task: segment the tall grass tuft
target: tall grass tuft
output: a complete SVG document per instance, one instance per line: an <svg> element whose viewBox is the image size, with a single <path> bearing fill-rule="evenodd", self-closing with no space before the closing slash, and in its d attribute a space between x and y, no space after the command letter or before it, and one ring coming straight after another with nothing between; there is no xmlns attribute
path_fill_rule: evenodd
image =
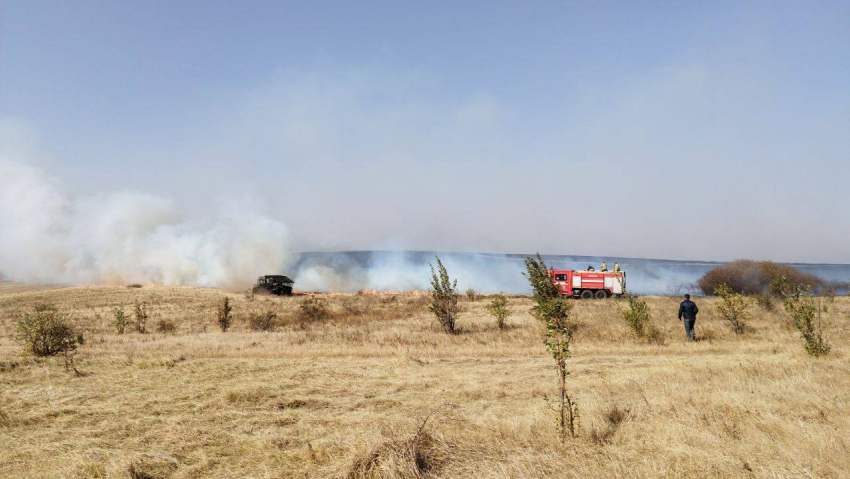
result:
<svg viewBox="0 0 850 479"><path fill-rule="evenodd" d="M142 334L147 334L147 329L146 327L148 319L148 315L147 306L145 302L140 303L137 301L134 306L134 309L136 321L137 331Z"/></svg>
<svg viewBox="0 0 850 479"><path fill-rule="evenodd" d="M410 479L436 477L438 470L452 458L453 448L439 436L429 432L426 428L428 421L438 410L430 413L421 424L417 432L409 439L394 439L386 441L356 456L343 475L347 479L377 479L381 478Z"/></svg>
<svg viewBox="0 0 850 479"><path fill-rule="evenodd" d="M626 408L622 408L617 405L611 405L604 414L605 424L605 428L601 430L595 430L591 432L591 440L600 445L610 444L620 427L630 417L630 410Z"/></svg>
<svg viewBox="0 0 850 479"><path fill-rule="evenodd" d="M311 323L323 321L329 318L331 314L328 302L324 299L317 296L308 296L302 300L299 306L299 310L300 318L303 323Z"/></svg>
<svg viewBox="0 0 850 479"><path fill-rule="evenodd" d="M276 326L276 313L269 311L252 314L249 319L249 327L251 330L264 332L273 331Z"/></svg>
<svg viewBox="0 0 850 479"><path fill-rule="evenodd" d="M231 325L232 321L231 315L232 309L229 299L226 295L218 305L216 313L217 318L217 322L222 332L227 332Z"/></svg>
<svg viewBox="0 0 850 479"><path fill-rule="evenodd" d="M167 334L171 334L177 331L177 327L175 322L170 319L164 318L158 320L156 324L156 331L160 333Z"/></svg>

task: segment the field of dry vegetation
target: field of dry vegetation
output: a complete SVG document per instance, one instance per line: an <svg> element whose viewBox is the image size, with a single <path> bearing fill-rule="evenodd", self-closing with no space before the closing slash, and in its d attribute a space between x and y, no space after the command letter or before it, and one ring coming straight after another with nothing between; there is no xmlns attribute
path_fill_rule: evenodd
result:
<svg viewBox="0 0 850 479"><path fill-rule="evenodd" d="M676 315L678 298L646 297L665 342L657 345L633 338L621 316L624 300L577 301L573 312L579 325L574 339L568 388L579 404L579 437L559 442L551 400L557 385L553 361L542 343L543 327L529 314L530 298L509 297L508 328L500 331L485 310L488 299L464 300L459 334L445 334L427 310L427 297L410 295L351 296L327 295L332 317L309 323L302 321L298 298L247 297L212 289L77 287L52 289L8 288L0 291L0 478L213 478L428 477L465 478L846 477L850 474L850 298L824 299L823 324L833 352L817 360L807 355L800 337L779 304L773 312L754 305L749 331L738 336L716 315L714 299L699 299L698 342L687 343ZM19 316L43 301L56 303L86 335L75 360L80 376L65 371L62 358L33 358L10 339ZM224 334L216 324L216 307L227 294L233 307L234 326ZM267 311L276 313L274 332L250 331L249 316ZM133 304L145 301L149 309L148 335L134 330ZM124 306L129 318L127 334L116 335L112 308ZM157 326L171 321L177 331L160 333Z"/></svg>

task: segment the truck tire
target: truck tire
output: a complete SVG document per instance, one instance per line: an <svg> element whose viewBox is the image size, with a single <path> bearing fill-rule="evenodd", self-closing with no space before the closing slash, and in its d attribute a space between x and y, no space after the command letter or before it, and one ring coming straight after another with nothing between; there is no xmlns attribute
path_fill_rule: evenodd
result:
<svg viewBox="0 0 850 479"><path fill-rule="evenodd" d="M608 292L605 290L599 290L595 292L595 298L598 299L606 299L608 296Z"/></svg>
<svg viewBox="0 0 850 479"><path fill-rule="evenodd" d="M583 299L592 299L594 296L593 291L589 290L583 290L580 295L580 298Z"/></svg>

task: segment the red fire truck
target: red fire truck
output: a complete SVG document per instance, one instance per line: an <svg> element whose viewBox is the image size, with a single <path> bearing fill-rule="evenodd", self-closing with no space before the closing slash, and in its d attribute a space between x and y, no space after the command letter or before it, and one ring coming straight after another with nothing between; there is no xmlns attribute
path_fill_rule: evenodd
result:
<svg viewBox="0 0 850 479"><path fill-rule="evenodd" d="M563 270L550 269L550 276L562 295L585 299L597 298L601 299L616 295L622 296L626 291L626 276L625 272Z"/></svg>

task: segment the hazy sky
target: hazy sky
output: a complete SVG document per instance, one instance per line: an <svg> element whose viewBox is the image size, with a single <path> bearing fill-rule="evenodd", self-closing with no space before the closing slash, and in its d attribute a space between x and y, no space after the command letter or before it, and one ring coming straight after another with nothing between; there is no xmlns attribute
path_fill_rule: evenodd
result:
<svg viewBox="0 0 850 479"><path fill-rule="evenodd" d="M0 120L6 130L0 140L28 145L28 159L72 197L131 190L171 198L185 216L201 215L224 194L249 196L287 226L295 250L404 249L606 255L719 260L742 257L809 262L850 262L850 2L398 2L71 1L0 0Z"/></svg>

